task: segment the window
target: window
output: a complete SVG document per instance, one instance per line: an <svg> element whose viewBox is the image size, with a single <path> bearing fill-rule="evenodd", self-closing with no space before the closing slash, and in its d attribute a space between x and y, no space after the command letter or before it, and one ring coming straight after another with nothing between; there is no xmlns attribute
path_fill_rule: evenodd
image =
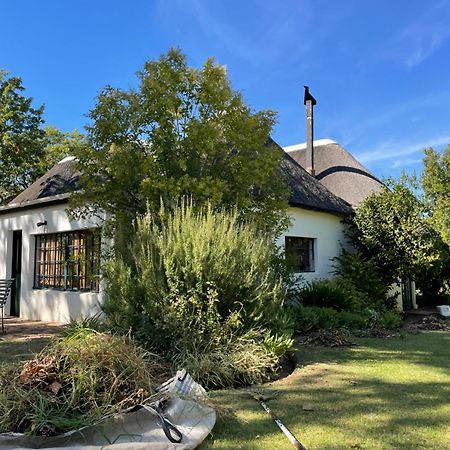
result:
<svg viewBox="0 0 450 450"><path fill-rule="evenodd" d="M314 243L315 239L311 238L286 236L285 239L285 246L286 256L288 263L294 272L315 272L314 261Z"/></svg>
<svg viewBox="0 0 450 450"><path fill-rule="evenodd" d="M100 255L100 233L89 230L81 230L72 232L36 235L34 287L41 290L49 288L62 290L85 291L99 291Z"/></svg>

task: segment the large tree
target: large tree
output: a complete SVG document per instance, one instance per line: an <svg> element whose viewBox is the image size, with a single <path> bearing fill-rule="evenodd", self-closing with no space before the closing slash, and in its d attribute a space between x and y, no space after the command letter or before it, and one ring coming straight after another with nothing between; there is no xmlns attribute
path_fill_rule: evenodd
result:
<svg viewBox="0 0 450 450"><path fill-rule="evenodd" d="M396 281L400 278L409 277L414 278L425 269L432 270L433 268L440 269L442 262L442 244L439 236L427 221L422 203L415 194L411 184L411 180L404 176L398 181L388 180L386 189L379 193L375 193L370 196L359 206L353 219L349 231L350 240L363 255L371 259L379 270L386 282L391 283Z"/></svg>
<svg viewBox="0 0 450 450"><path fill-rule="evenodd" d="M43 156L45 144L45 133L42 127L43 121L43 106L35 109L32 105L32 98L28 98L23 95L24 88L21 79L17 77L8 77L6 72L0 70L0 203L3 203L27 187L40 173L39 165Z"/></svg>
<svg viewBox="0 0 450 450"><path fill-rule="evenodd" d="M424 165L422 180L424 195L428 209L427 211L430 221L438 232L441 234L443 240L450 246L450 145L441 153L440 153L431 148L425 150Z"/></svg>
<svg viewBox="0 0 450 450"><path fill-rule="evenodd" d="M279 172L279 164L282 157L282 150L272 144L269 136L275 121L275 114L270 111L254 112L244 101L240 93L232 89L225 68L208 59L201 69L190 67L181 51L172 49L158 60L146 62L143 69L138 73L139 81L137 87L124 90L108 86L103 89L89 115L91 123L88 129L89 146L84 147L77 155L83 172L82 191L72 199L72 207L80 214L87 214L95 208L108 212L115 224L116 238L125 237L124 230L130 229L134 219L148 209L159 209L162 200L166 206L172 205L183 196L188 196L196 204L211 202L215 205L237 207L243 217L253 217L266 229L277 230L285 224L288 192Z"/></svg>
<svg viewBox="0 0 450 450"><path fill-rule="evenodd" d="M84 136L77 132L67 133L50 126L44 127L43 106L36 108L32 106L33 99L23 95L25 89L19 77L8 77L7 72L0 70L0 204L4 204L26 188L49 169L63 157L73 153L75 149L84 144Z"/></svg>

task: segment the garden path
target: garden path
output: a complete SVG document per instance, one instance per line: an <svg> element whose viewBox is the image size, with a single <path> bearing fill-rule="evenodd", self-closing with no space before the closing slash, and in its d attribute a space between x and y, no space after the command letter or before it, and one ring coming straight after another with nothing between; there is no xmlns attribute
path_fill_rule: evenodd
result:
<svg viewBox="0 0 450 450"><path fill-rule="evenodd" d="M6 334L2 334L0 329L0 341L8 342L9 341L23 341L46 338L50 337L58 331L62 324L21 319L16 317L6 316L4 322Z"/></svg>

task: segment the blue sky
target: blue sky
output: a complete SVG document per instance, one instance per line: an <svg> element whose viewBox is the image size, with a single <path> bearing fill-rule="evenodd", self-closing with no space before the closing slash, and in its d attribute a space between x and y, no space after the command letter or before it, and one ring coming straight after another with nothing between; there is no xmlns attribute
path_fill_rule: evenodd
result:
<svg viewBox="0 0 450 450"><path fill-rule="evenodd" d="M85 114L93 105L100 89L107 84L125 88L136 81L135 73L147 59L154 59L172 46L178 46L187 54L192 65L200 66L208 56L213 56L226 67L234 86L255 109L269 108L278 112L278 122L273 137L283 146L305 141L303 95L303 84L309 84L318 104L315 110L315 138L332 138L342 144L378 176L398 175L402 169L419 171L422 149L431 145L440 150L450 142L450 1L382 0L220 0L39 0L3 0L0 5L0 67L22 77L28 94L34 97L36 105L45 103L47 122L65 130L82 129L87 120Z"/></svg>

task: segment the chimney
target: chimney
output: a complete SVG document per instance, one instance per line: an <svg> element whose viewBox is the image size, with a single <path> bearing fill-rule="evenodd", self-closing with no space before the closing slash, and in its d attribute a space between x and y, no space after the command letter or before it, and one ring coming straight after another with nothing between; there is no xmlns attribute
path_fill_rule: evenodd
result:
<svg viewBox="0 0 450 450"><path fill-rule="evenodd" d="M305 90L304 95L304 105L306 105L306 165L305 170L313 176L315 176L314 161L314 152L313 143L314 139L313 132L313 108L317 102L315 98L313 97L309 91L309 86L304 86Z"/></svg>

